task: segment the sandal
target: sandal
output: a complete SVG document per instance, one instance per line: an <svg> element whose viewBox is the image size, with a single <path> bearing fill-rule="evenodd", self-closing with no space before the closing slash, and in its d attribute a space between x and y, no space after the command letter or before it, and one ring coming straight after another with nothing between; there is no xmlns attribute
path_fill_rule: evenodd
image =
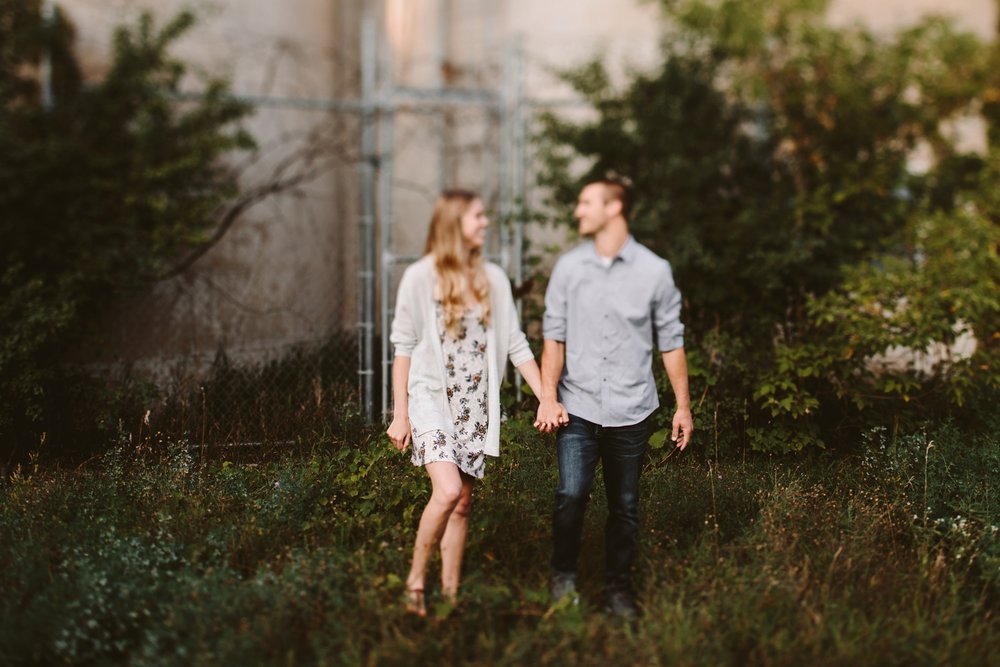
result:
<svg viewBox="0 0 1000 667"><path fill-rule="evenodd" d="M422 618L427 616L427 612L425 602L424 590L421 588L408 588L405 593L405 611Z"/></svg>

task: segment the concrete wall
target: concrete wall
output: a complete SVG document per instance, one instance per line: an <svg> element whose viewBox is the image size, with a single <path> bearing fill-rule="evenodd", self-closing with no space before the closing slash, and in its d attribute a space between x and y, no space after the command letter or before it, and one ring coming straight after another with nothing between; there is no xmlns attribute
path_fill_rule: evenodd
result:
<svg viewBox="0 0 1000 667"><path fill-rule="evenodd" d="M358 249L356 164L358 123L354 114L338 114L281 103L284 98L349 98L358 96L358 3L322 0L290 0L277 3L221 0L197 5L200 23L178 43L175 53L207 74L228 77L239 94L278 98L277 104L260 107L246 124L261 146L241 180L248 189L272 179L277 163L308 141L309 134L321 128L334 150L346 151L341 164L292 193L272 198L247 212L221 241L181 276L158 285L152 295L120 304L107 315L108 337L101 341L101 360L145 361L166 359L152 364L163 373L171 363L184 360L196 367L224 348L233 356L250 355L259 357L297 343L319 341L332 332L356 326L355 298ZM152 10L161 22L192 3L175 0L66 0L59 3L77 25L80 51L88 76L98 76L108 65L112 27L133 21L144 10ZM192 76L184 87L194 92L200 88L199 76ZM356 355L348 354L348 363L355 364Z"/></svg>
<svg viewBox="0 0 1000 667"><path fill-rule="evenodd" d="M928 14L944 15L953 18L958 26L985 39L990 39L996 34L997 20L997 3L992 0L832 0L828 14L830 22L836 26L859 22L877 33L887 34L915 23Z"/></svg>
<svg viewBox="0 0 1000 667"><path fill-rule="evenodd" d="M248 213L219 244L182 277L159 285L152 296L124 304L108 316L109 338L104 357L130 360L206 358L222 346L235 354L279 350L294 342L320 340L333 331L353 328L357 319L355 304L358 237L359 185L353 156L345 154L343 162L294 196L278 197ZM660 30L657 3L620 0L370 0L378 6L386 36L395 50L391 73L399 86L501 90L510 85L508 49L517 38L525 54L524 93L534 99L565 99L571 94L552 72L601 54L616 74L656 62ZM196 4L203 20L178 46L177 53L212 74L229 76L237 93L278 98L279 103L260 107L248 126L262 143L261 161L244 176L247 186L267 178L270 168L313 128L323 127L342 138L344 148L357 149L359 128L356 116L301 109L280 99L359 97L359 24L362 0L207 0ZM495 211L498 203L500 136L497 116L472 105L434 112L409 107L395 115L393 204L396 253L420 253L434 196L444 184L480 188ZM987 38L994 34L998 11L993 0L833 0L828 19L837 25L858 21L884 33L912 23L929 11L953 14L961 26ZM89 74L97 76L108 63L110 29L146 8L163 18L192 3L188 0L63 0L59 3L78 25L80 49ZM569 106L566 113L587 113Z"/></svg>

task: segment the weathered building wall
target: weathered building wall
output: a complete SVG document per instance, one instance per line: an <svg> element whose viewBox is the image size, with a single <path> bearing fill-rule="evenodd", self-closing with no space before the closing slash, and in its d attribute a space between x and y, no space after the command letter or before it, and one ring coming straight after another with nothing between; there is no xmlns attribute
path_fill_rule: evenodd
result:
<svg viewBox="0 0 1000 667"><path fill-rule="evenodd" d="M353 330L357 322L356 301L358 183L356 173L358 121L354 113L331 113L314 104L298 104L293 101L358 97L358 2L307 0L280 2L219 1L198 5L199 24L178 43L174 53L208 75L227 77L238 94L271 99L250 117L246 126L259 141L258 155L236 157L236 166L251 163L240 179L246 189L274 180L276 166L289 154L307 145L309 133L322 129L332 157L343 151L340 163L294 191L271 198L246 212L219 243L180 276L160 283L151 295L121 303L107 317L108 336L101 341L100 359L149 362L163 373L182 360L191 368L202 366L222 348L235 358L273 356L294 343L320 341L334 331ZM60 4L77 26L79 49L88 75L98 75L108 64L112 29L122 23L132 23L142 10L152 10L161 23L191 3L176 0L66 0ZM200 87L199 78L193 75L183 88L196 92ZM356 366L356 352L345 350L345 364Z"/></svg>
<svg viewBox="0 0 1000 667"><path fill-rule="evenodd" d="M997 20L997 6L994 0L832 0L828 14L830 22L835 25L843 25L858 22L879 33L889 33L913 24L928 14L944 15L953 18L958 26L985 39L991 38L996 34Z"/></svg>
<svg viewBox="0 0 1000 667"><path fill-rule="evenodd" d="M357 115L303 108L303 101L359 98L359 29L362 0L212 0L197 4L203 20L178 46L177 54L213 74L228 75L239 94L272 98L250 119L249 128L260 139L262 160L244 176L248 186L266 179L275 162L317 125L340 133L344 164L325 173L293 196L279 196L249 212L214 249L180 277L159 285L151 296L121 305L110 318L106 357L131 360L209 357L222 347L234 354L279 350L298 341L317 341L337 330L352 330L359 318L355 307L358 254L359 179L354 161L360 132ZM516 41L524 54L523 94L535 100L565 100L571 93L551 72L600 54L616 73L656 62L660 29L656 2L588 0L380 0L381 26L394 51L391 72L396 85L428 89L486 89L511 94L510 49ZM480 188L495 212L499 207L499 153L503 148L498 115L475 105L433 109L413 104L394 115L392 207L396 254L420 253L434 197L443 185ZM929 11L955 15L960 26L987 38L993 35L998 21L994 0L833 0L828 16L836 25L860 21L884 33L912 23ZM79 45L89 72L98 73L107 64L111 28L149 8L163 18L192 3L184 0L64 0L60 3L78 25ZM586 114L585 108L561 107L565 113ZM531 183L529 146L527 183Z"/></svg>

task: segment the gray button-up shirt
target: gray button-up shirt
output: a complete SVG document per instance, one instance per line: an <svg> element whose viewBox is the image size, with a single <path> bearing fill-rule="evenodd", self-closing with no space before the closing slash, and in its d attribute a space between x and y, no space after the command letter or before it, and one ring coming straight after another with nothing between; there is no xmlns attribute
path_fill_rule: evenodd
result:
<svg viewBox="0 0 1000 667"><path fill-rule="evenodd" d="M652 369L652 353L654 341L659 350L668 351L683 346L684 327L680 320L681 296L674 283L669 263L630 237L608 267L599 255L592 241L585 242L560 257L553 270L545 297L544 338L565 343L565 364L559 384L559 398L569 413L603 426L624 426L638 423L650 415L659 405Z"/></svg>

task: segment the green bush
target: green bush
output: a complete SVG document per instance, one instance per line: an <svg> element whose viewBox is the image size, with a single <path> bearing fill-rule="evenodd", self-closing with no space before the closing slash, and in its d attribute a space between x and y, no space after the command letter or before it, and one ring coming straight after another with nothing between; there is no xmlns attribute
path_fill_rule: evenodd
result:
<svg viewBox="0 0 1000 667"><path fill-rule="evenodd" d="M68 350L86 337L100 313L114 298L146 288L169 270L181 255L203 243L219 223L221 208L238 194L235 174L221 163L223 155L253 147L253 140L237 124L250 110L230 96L223 81L209 81L201 101L181 104L177 98L189 68L170 54L171 47L195 22L189 11L160 27L146 14L135 25L115 31L113 56L108 73L84 86L72 48L73 29L61 12L53 26L43 23L38 1L0 0L0 208L0 389L0 447L4 452L37 445L41 433L57 429L53 396L75 371L67 368ZM51 53L53 105L44 107L37 72L44 52Z"/></svg>
<svg viewBox="0 0 1000 667"><path fill-rule="evenodd" d="M945 414L995 395L1000 382L997 332L1000 322L996 180L998 153L994 143L988 155L959 153L946 127L965 114L981 114L996 135L999 49L935 17L884 39L859 26L833 27L825 22L826 1L737 2L733 0L666 1L662 63L615 88L603 64L594 61L564 75L595 111L593 119L573 123L554 114L542 115L543 183L552 188L554 207L569 207L581 182L612 169L632 177L639 202L630 222L636 238L670 260L685 299L686 346L691 357L692 387L700 430L718 414L723 451L754 449L784 452L852 440L869 425ZM978 346L972 358L923 370L912 362L899 369L878 362L886 351L907 349L918 356L934 345L950 346L963 331L974 333ZM928 145L936 156L927 173L914 173L908 164L915 147Z"/></svg>

